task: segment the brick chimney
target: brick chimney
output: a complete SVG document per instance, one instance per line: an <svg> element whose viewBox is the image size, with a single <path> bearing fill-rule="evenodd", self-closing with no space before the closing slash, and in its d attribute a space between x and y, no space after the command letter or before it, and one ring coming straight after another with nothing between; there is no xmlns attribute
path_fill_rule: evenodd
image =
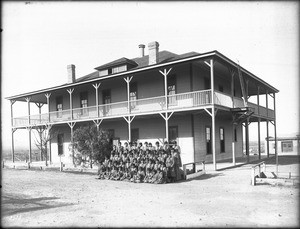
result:
<svg viewBox="0 0 300 229"><path fill-rule="evenodd" d="M150 42L148 45L149 53L149 65L157 64L159 60L158 61L159 55L158 57L159 49L159 43L155 41L154 42Z"/></svg>
<svg viewBox="0 0 300 229"><path fill-rule="evenodd" d="M68 83L74 83L75 81L75 65L71 64L69 65L67 65L68 77Z"/></svg>
<svg viewBox="0 0 300 229"><path fill-rule="evenodd" d="M145 45L143 44L141 44L137 47L139 47L139 51L140 55L138 56L143 57L144 57L144 51Z"/></svg>

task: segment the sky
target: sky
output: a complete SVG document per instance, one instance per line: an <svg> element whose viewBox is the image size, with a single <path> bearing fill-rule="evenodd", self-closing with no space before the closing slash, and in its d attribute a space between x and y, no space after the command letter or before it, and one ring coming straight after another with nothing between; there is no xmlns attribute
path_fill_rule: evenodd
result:
<svg viewBox="0 0 300 229"><path fill-rule="evenodd" d="M95 67L122 57L133 58L138 56L138 45L158 41L160 45L160 50L166 50L179 54L193 51L201 53L216 50L235 61L239 61L240 65L281 91L276 96L277 135L284 135L299 132L299 1L229 2L224 1L218 2L197 1L187 2L176 1L172 2L108 2L102 1L80 2L76 1L56 2L2 1L2 52L1 89L2 147L10 149L11 142L10 102L4 98L10 96L63 84L67 82L67 64L76 64L76 78L93 72ZM15 147L21 147L28 144L28 138L25 131L17 130L15 134ZM16 102L13 107L14 117L27 115L26 103ZM256 124L250 124L250 140L256 140L257 128ZM32 105L32 114L38 114L37 108ZM262 138L266 137L265 132L265 125L262 125ZM273 135L272 125L269 134ZM42 112L46 112L45 105ZM264 97L260 100L264 103Z"/></svg>

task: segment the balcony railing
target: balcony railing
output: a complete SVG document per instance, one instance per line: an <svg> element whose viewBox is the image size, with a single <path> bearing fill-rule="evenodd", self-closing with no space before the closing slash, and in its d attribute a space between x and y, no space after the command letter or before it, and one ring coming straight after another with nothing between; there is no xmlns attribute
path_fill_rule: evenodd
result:
<svg viewBox="0 0 300 229"><path fill-rule="evenodd" d="M153 97L129 101L130 111L128 109L128 101L106 104L102 104L98 106L93 106L81 108L77 108L41 114L35 115L30 115L30 125L37 125L49 123L56 123L70 121L86 120L89 119L107 117L113 117L131 114L138 114L152 112L168 111L186 109L204 106L212 104L211 95L211 90L201 90L203 91L198 91L165 96ZM231 96L225 94L220 92L215 92L215 104L231 108L233 105ZM28 116L13 118L13 126L16 127L29 125L29 119ZM243 99L234 97L234 107L244 107ZM267 116L267 109L261 106L260 105L259 111L262 116ZM256 114L258 114L257 104L248 103L250 107L254 108ZM268 109L268 117L274 117L274 111ZM168 105L166 108L166 98Z"/></svg>

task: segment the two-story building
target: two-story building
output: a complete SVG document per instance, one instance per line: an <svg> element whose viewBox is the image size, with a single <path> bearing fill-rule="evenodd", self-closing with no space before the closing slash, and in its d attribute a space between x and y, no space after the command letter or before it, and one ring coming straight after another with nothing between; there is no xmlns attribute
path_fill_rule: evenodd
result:
<svg viewBox="0 0 300 229"><path fill-rule="evenodd" d="M183 164L202 160L213 161L215 168L218 160L231 158L235 164L235 158L242 155L243 149L243 126L245 129L246 149L249 153L248 123L253 122L258 122L258 133L260 133L260 122L267 122L267 136L270 122L274 125L276 134L275 95L278 90L217 51L202 53L191 52L179 55L168 51L159 51L159 42L151 42L148 46L148 55L145 55L145 45L139 45L140 56L133 59L121 58L95 68L91 74L81 77L75 77L75 65L68 65L68 80L66 84L13 96L6 98L11 101L12 114L15 101L28 102L28 112L22 117L12 117L12 151L14 155L14 132L18 129L28 129L30 140L32 131L50 127L56 130L57 134L51 141L50 154L50 163L57 163L60 159L66 163L73 164L71 143L74 130L80 126L88 123L110 131L113 135L115 140L125 141L160 142L176 140L181 147ZM34 103L40 108L43 104L47 104L48 109L47 113L30 114L30 103ZM266 95L266 106L260 106L259 99L262 95ZM272 110L268 106L268 97L273 97L274 106ZM249 96L257 96L257 104L248 102ZM29 160L31 156L31 141L29 141Z"/></svg>

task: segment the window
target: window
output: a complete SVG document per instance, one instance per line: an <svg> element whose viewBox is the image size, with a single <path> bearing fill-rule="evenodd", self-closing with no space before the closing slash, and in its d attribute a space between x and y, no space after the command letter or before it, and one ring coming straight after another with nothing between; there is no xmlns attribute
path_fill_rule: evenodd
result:
<svg viewBox="0 0 300 229"><path fill-rule="evenodd" d="M81 115L87 115L88 113L88 92L83 92L81 93L80 94L80 107L82 108L81 111Z"/></svg>
<svg viewBox="0 0 300 229"><path fill-rule="evenodd" d="M133 142L138 141L139 137L139 129L137 128L133 128L135 129L131 129L131 141Z"/></svg>
<svg viewBox="0 0 300 229"><path fill-rule="evenodd" d="M127 70L127 66L125 65L121 65L123 66L120 66L112 68L112 73L117 73L122 72Z"/></svg>
<svg viewBox="0 0 300 229"><path fill-rule="evenodd" d="M282 152L292 152L293 150L293 142L291 141L282 141L281 144Z"/></svg>
<svg viewBox="0 0 300 229"><path fill-rule="evenodd" d="M110 104L111 102L111 92L108 88L108 90L103 90L102 94L103 98L103 104ZM111 109L111 105L107 105L103 106L103 114L104 116L109 114L109 113Z"/></svg>
<svg viewBox="0 0 300 229"><path fill-rule="evenodd" d="M131 84L130 85L130 102L131 100L130 105L131 109L134 109L136 107L137 93L137 83L135 82Z"/></svg>
<svg viewBox="0 0 300 229"><path fill-rule="evenodd" d="M172 74L174 75L170 75L170 77L168 77L167 84L168 103L168 105L176 105L176 96L174 96L176 93L176 75Z"/></svg>
<svg viewBox="0 0 300 229"><path fill-rule="evenodd" d="M99 71L99 76L104 76L108 75L108 69L103 70Z"/></svg>
<svg viewBox="0 0 300 229"><path fill-rule="evenodd" d="M177 141L178 135L178 127L176 126L170 126L169 129L169 140L170 142L175 141Z"/></svg>
<svg viewBox="0 0 300 229"><path fill-rule="evenodd" d="M220 130L220 149L221 153L225 152L225 132L223 127L221 127Z"/></svg>
<svg viewBox="0 0 300 229"><path fill-rule="evenodd" d="M62 134L58 134L57 137L58 154L59 156L64 154L64 150L63 146L64 140L64 135Z"/></svg>
<svg viewBox="0 0 300 229"><path fill-rule="evenodd" d="M59 96L61 97L57 97L56 100L56 104L57 118L62 118L63 103L63 97Z"/></svg>
<svg viewBox="0 0 300 229"><path fill-rule="evenodd" d="M208 154L212 154L212 149L211 145L212 147L211 136L211 127L207 127L205 128L206 142L206 153Z"/></svg>

